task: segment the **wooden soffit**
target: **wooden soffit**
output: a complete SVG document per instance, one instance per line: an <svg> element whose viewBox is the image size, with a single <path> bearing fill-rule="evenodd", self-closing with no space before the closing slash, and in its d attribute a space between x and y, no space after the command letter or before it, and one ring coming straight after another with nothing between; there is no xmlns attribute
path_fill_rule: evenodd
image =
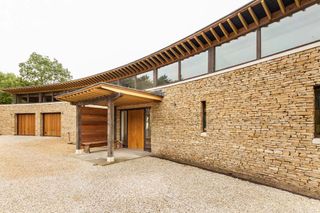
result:
<svg viewBox="0 0 320 213"><path fill-rule="evenodd" d="M162 101L162 96L157 95L153 93L124 87L116 85L105 83L100 83L84 88L71 92L56 96L55 98L61 101L69 102L73 104L84 105L92 104L99 105L106 105L108 97L110 97L119 94L118 98L114 102L115 106L123 106L127 105L140 104L154 102L158 102Z"/></svg>
<svg viewBox="0 0 320 213"><path fill-rule="evenodd" d="M211 48L230 41L264 26L281 19L312 5L320 2L319 0L255 0L217 21L187 37L164 48L140 59L114 69L107 71L98 74L83 78L66 82L42 86L38 86L6 89L4 91L14 94L60 91L72 90L85 87L100 82L110 82L129 77L156 69L167 65L187 58L205 51Z"/></svg>

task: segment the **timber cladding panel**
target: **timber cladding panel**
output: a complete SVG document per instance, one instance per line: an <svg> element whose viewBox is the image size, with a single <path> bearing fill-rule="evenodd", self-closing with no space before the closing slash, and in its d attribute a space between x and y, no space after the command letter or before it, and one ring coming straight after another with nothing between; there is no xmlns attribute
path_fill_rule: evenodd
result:
<svg viewBox="0 0 320 213"><path fill-rule="evenodd" d="M320 145L313 144L314 132L314 85L320 85L320 47L307 50L240 69L185 83L168 87L163 89L165 96L162 102L152 107L152 151L155 155L180 162L192 164L197 166L247 179L320 199ZM201 134L201 101L207 101L207 135Z"/></svg>
<svg viewBox="0 0 320 213"><path fill-rule="evenodd" d="M104 109L85 107L81 107L81 142L87 142L106 141L107 139L107 111L108 110Z"/></svg>

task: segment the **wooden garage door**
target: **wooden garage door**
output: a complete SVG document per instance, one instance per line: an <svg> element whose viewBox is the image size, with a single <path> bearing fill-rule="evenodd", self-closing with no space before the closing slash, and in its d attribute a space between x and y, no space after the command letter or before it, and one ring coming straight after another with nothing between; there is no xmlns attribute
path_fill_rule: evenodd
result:
<svg viewBox="0 0 320 213"><path fill-rule="evenodd" d="M144 110L142 109L138 109L140 110L129 110L128 113L128 148L134 149L138 149L143 150L144 148Z"/></svg>
<svg viewBox="0 0 320 213"><path fill-rule="evenodd" d="M94 108L86 107L82 107L81 110L81 142L89 142L106 141L107 139L107 109Z"/></svg>
<svg viewBox="0 0 320 213"><path fill-rule="evenodd" d="M61 135L61 114L59 113L47 113L43 114L43 136L49 136L60 137Z"/></svg>
<svg viewBox="0 0 320 213"><path fill-rule="evenodd" d="M17 114L17 135L27 135L34 136L35 134L35 114Z"/></svg>

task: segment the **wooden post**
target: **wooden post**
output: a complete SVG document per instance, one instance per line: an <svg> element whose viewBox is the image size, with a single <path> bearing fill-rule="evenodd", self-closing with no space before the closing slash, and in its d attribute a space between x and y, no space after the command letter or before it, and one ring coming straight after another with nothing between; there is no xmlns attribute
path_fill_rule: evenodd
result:
<svg viewBox="0 0 320 213"><path fill-rule="evenodd" d="M18 101L18 96L17 95L13 95L12 104L17 104L18 103L17 99Z"/></svg>
<svg viewBox="0 0 320 213"><path fill-rule="evenodd" d="M110 97L108 99L108 115L107 120L108 118L107 135L107 144L108 148L107 159L108 162L113 162L114 160L113 150L114 140L114 108L113 99L114 98Z"/></svg>
<svg viewBox="0 0 320 213"><path fill-rule="evenodd" d="M39 103L43 102L42 101L42 93L39 93Z"/></svg>
<svg viewBox="0 0 320 213"><path fill-rule="evenodd" d="M215 47L213 47L209 49L208 52L208 73L216 72L215 71Z"/></svg>
<svg viewBox="0 0 320 213"><path fill-rule="evenodd" d="M76 154L80 154L82 153L81 146L81 105L76 105L76 132L77 130L76 135Z"/></svg>

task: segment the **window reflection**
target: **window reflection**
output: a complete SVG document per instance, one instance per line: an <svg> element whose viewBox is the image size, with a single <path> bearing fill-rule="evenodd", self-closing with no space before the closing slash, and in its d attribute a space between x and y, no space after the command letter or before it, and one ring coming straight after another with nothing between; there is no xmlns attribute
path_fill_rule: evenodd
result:
<svg viewBox="0 0 320 213"><path fill-rule="evenodd" d="M262 56L266 56L289 49L295 47L315 41L320 39L320 29L319 25L320 21L320 5L315 5L305 10L307 11L301 11L297 13L290 17L285 18L278 22L271 24L268 26L261 29L262 49Z"/></svg>
<svg viewBox="0 0 320 213"><path fill-rule="evenodd" d="M253 32L246 35L223 45L216 48L216 70L218 70L236 65L251 61L256 59L256 32Z"/></svg>
<svg viewBox="0 0 320 213"><path fill-rule="evenodd" d="M178 76L178 63L175 63L158 69L158 74L157 85L159 86L164 85L175 82L176 81L179 79Z"/></svg>
<svg viewBox="0 0 320 213"><path fill-rule="evenodd" d="M208 73L208 53L207 51L200 54L189 58L181 62L181 75L182 79L186 79L200 75L207 73Z"/></svg>
<svg viewBox="0 0 320 213"><path fill-rule="evenodd" d="M150 88L154 86L153 75L153 71L152 71L138 75L137 76L137 89L146 89Z"/></svg>

